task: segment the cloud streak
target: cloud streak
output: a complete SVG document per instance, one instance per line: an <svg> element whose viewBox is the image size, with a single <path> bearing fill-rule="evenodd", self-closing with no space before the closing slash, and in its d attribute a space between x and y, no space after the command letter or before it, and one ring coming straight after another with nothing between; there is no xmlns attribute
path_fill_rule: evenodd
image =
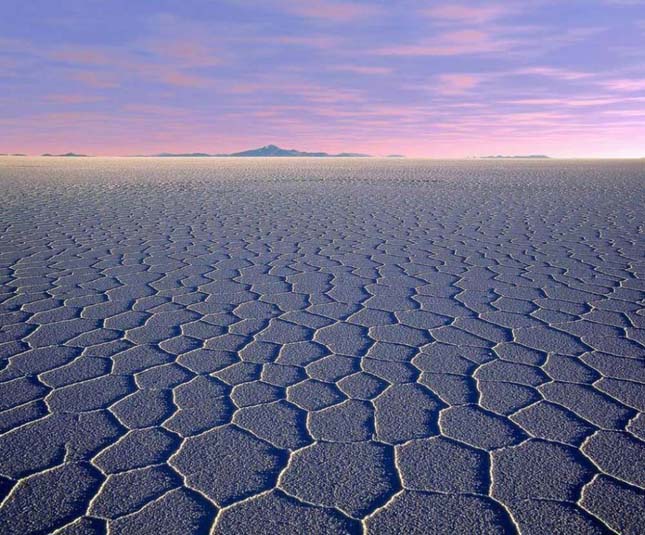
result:
<svg viewBox="0 0 645 535"><path fill-rule="evenodd" d="M509 7L498 5L477 6L451 3L437 5L424 9L423 13L432 18L453 23L472 25L477 25L486 23L513 12Z"/></svg>
<svg viewBox="0 0 645 535"><path fill-rule="evenodd" d="M467 29L442 33L432 38L427 38L416 44L400 44L376 49L375 53L379 55L392 56L449 56L490 54L503 51L510 48L513 44L512 40L501 38L483 30Z"/></svg>
<svg viewBox="0 0 645 535"><path fill-rule="evenodd" d="M365 3L329 0L310 0L306 1L292 0L283 0L276 4L286 12L301 17L335 23L348 23L374 16L382 12L379 7Z"/></svg>

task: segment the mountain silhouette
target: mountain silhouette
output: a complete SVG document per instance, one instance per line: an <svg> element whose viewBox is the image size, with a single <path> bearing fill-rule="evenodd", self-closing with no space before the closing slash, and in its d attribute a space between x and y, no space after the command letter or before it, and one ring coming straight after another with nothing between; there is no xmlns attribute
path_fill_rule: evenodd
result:
<svg viewBox="0 0 645 535"><path fill-rule="evenodd" d="M79 154L71 152L67 152L69 153L61 154L55 154L45 153L41 155L44 157L87 157L88 155L83 154Z"/></svg>
<svg viewBox="0 0 645 535"><path fill-rule="evenodd" d="M268 145L259 148L233 153L228 156L235 157L296 157L300 156L319 157L324 157L329 156L326 152L304 152L293 149L283 149L275 145Z"/></svg>
<svg viewBox="0 0 645 535"><path fill-rule="evenodd" d="M207 157L211 156L216 157L370 157L366 154L345 152L337 154L331 154L324 152L306 152L293 149L284 149L272 144L263 147L227 154L190 153L170 153L166 152L153 155L155 157Z"/></svg>

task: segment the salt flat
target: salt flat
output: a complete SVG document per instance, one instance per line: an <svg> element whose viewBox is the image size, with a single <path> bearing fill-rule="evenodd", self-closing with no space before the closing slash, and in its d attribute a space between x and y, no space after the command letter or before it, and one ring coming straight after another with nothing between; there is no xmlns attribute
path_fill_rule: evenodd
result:
<svg viewBox="0 0 645 535"><path fill-rule="evenodd" d="M196 159L0 158L0 524L4 533L270 533L642 533L645 508L645 342L643 317L645 161L447 161L352 159Z"/></svg>

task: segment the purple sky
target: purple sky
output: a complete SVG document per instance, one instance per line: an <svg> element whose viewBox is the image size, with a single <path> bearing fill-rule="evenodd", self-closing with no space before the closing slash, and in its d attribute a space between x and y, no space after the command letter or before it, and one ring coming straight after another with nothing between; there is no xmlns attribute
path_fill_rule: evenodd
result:
<svg viewBox="0 0 645 535"><path fill-rule="evenodd" d="M302 150L357 151L380 155L399 152L409 156L464 157L491 154L545 153L554 156L645 157L645 0L532 0L491 2L318 0L154 0L2 0L0 7L0 152L84 152L98 155L193 151L226 152L273 143Z"/></svg>

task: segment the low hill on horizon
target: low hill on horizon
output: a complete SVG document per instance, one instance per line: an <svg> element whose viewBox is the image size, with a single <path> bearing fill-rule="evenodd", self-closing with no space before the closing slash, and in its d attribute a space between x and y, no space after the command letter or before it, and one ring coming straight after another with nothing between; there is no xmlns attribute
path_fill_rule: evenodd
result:
<svg viewBox="0 0 645 535"><path fill-rule="evenodd" d="M87 157L89 156L85 154L81 154L70 152L63 154L55 154L45 153L40 156L47 157Z"/></svg>

